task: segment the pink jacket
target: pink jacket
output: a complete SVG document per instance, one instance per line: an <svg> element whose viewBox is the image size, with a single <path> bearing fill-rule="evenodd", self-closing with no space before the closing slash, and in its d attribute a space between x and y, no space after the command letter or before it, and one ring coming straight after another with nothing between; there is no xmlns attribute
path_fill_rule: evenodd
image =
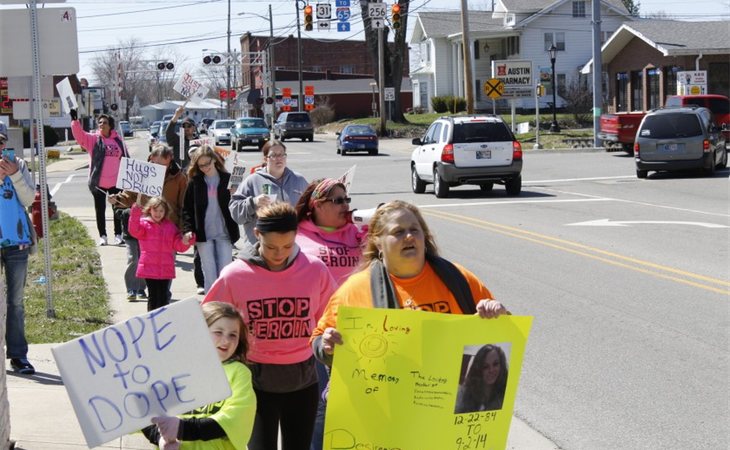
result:
<svg viewBox="0 0 730 450"><path fill-rule="evenodd" d="M129 231L131 235L139 240L140 256L136 273L137 278L162 279L175 279L175 252L186 252L194 242L194 238L190 240L188 245L183 244L181 235L176 225L172 222L166 219L159 223L154 222L150 217L142 217L140 207L136 204L131 207L129 222Z"/></svg>
<svg viewBox="0 0 730 450"><path fill-rule="evenodd" d="M296 238L296 242L303 253L319 258L327 267L339 286L358 268L362 255L361 243L363 238L355 225L349 223L342 227L333 231L327 231L314 224L311 220L307 219L299 223Z"/></svg>
<svg viewBox="0 0 730 450"><path fill-rule="evenodd" d="M106 154L99 180L99 187L104 188L108 188L115 187L119 170L121 159L124 154L123 149L119 147L117 139L122 140L115 130L111 130L109 138L102 138L105 146L105 150ZM99 133L91 133L84 131L79 121L71 121L71 128L73 136L79 145L89 153L90 161L93 157L93 152L99 136Z"/></svg>

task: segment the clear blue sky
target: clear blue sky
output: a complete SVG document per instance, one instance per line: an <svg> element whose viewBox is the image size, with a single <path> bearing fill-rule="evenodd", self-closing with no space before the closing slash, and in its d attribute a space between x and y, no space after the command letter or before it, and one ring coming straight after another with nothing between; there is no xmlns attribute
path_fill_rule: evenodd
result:
<svg viewBox="0 0 730 450"><path fill-rule="evenodd" d="M226 52L227 11L228 0L181 0L176 2L163 0L72 0L62 5L47 3L47 7L69 6L76 8L78 20L80 63L80 76L91 78L90 60L99 52L117 45L120 41L135 37L142 43L150 46L148 50L150 59L162 50L172 50L177 56L175 62L178 67L192 69L201 64L204 49ZM297 33L294 0L231 0L231 49L237 48L237 37L248 31L260 35L269 33L269 21L254 15L237 15L244 12L268 16L268 5L272 4L274 32L275 36L285 36ZM730 0L639 0L641 14L664 12L680 20L730 20ZM340 33L336 31L303 33L303 37L329 39L364 39L359 16L359 0L351 0L353 15L351 33ZM411 11L442 10L459 10L460 0L411 0ZM468 3L473 8L486 9L492 0L473 0ZM329 0L334 11L335 0Z"/></svg>

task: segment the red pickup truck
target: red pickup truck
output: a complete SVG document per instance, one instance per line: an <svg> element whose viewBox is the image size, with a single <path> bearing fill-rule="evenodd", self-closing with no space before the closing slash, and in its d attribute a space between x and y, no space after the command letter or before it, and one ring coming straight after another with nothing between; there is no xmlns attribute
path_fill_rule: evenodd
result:
<svg viewBox="0 0 730 450"><path fill-rule="evenodd" d="M598 135L599 139L603 141L603 145L610 151L618 148L633 155L633 144L638 128L646 112L632 112L628 113L605 114L600 116L600 130ZM670 107L694 105L708 108L712 111L718 126L722 127L726 142L726 146L730 146L730 99L722 95L707 94L709 95L702 95L668 96L664 107Z"/></svg>

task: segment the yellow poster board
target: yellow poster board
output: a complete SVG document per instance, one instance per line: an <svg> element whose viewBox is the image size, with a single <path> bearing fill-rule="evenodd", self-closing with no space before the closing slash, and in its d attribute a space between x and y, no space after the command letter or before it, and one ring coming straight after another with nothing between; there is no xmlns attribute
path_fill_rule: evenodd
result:
<svg viewBox="0 0 730 450"><path fill-rule="evenodd" d="M341 307L338 312L337 328L343 336L344 344L336 347L328 400L323 449L329 450L352 449L424 450L505 449L524 353L533 317L507 316L488 320L477 317L407 310L369 309Z"/></svg>

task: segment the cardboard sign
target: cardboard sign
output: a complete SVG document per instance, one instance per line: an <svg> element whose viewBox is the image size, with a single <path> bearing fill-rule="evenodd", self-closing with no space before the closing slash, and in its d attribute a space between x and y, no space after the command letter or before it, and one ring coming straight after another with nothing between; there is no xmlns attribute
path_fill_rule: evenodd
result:
<svg viewBox="0 0 730 450"><path fill-rule="evenodd" d="M354 165L346 171L338 180L344 184L346 192L349 194L354 177L356 165Z"/></svg>
<svg viewBox="0 0 730 450"><path fill-rule="evenodd" d="M177 92L190 101L194 103L199 103L204 99L209 89L201 83L193 79L191 75L185 72L182 77L177 81L173 88Z"/></svg>
<svg viewBox="0 0 730 450"><path fill-rule="evenodd" d="M173 416L226 398L231 395L230 388L197 300L189 299L163 307L54 347L52 352L89 448L96 447L116 438L150 425L150 418L157 416Z"/></svg>
<svg viewBox="0 0 730 450"><path fill-rule="evenodd" d="M323 449L367 448L400 449L505 449L525 348L533 317L504 316L489 320L469 315L446 314L402 309L359 308L339 307L337 327L345 343L336 348L327 407ZM497 374L490 381L481 373L483 368L493 364L491 358L499 361Z"/></svg>
<svg viewBox="0 0 730 450"><path fill-rule="evenodd" d="M56 84L57 91L61 100L61 104L63 111L67 114L69 114L71 109L78 109L78 104L75 95L73 91L68 77L63 79L63 80Z"/></svg>
<svg viewBox="0 0 730 450"><path fill-rule="evenodd" d="M234 168L238 163L238 157L237 152L218 146L213 146L214 150L224 161L225 170L232 174Z"/></svg>
<svg viewBox="0 0 730 450"><path fill-rule="evenodd" d="M122 157L116 183L116 187L120 189L140 193L152 197L162 195L164 181L166 170L165 166L131 158Z"/></svg>
<svg viewBox="0 0 730 450"><path fill-rule="evenodd" d="M227 188L236 190L243 181L246 176L246 167L242 165L236 165L231 172L231 176Z"/></svg>

